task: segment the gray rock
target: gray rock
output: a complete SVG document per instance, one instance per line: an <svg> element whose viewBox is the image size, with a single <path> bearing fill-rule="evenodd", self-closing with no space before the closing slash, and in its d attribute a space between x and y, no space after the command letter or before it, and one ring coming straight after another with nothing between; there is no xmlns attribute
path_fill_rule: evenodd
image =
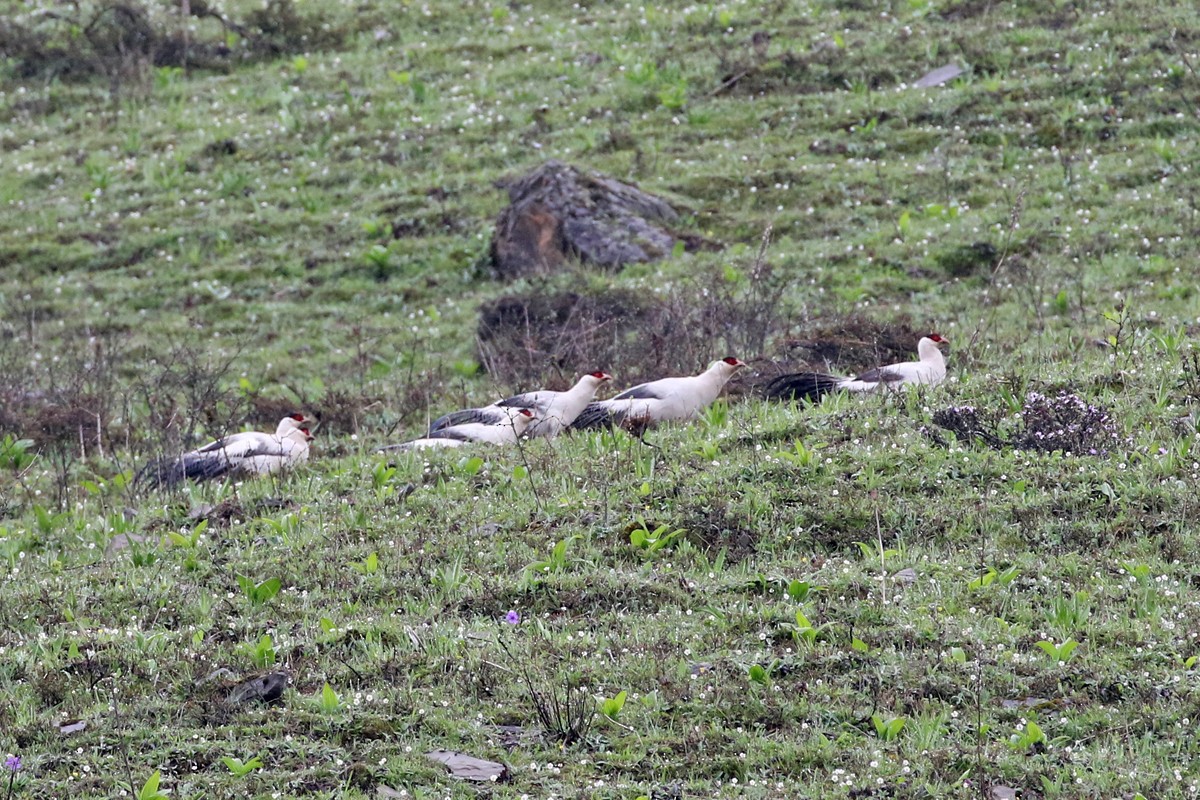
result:
<svg viewBox="0 0 1200 800"><path fill-rule="evenodd" d="M930 71L924 75L911 85L915 88L930 88L939 86L963 74L964 70L960 67L954 64L950 64Z"/></svg>

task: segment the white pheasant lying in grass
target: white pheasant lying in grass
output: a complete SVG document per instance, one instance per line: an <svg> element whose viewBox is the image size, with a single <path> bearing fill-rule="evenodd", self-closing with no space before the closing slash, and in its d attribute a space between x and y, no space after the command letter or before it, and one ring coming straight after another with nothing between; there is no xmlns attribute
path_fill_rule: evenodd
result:
<svg viewBox="0 0 1200 800"><path fill-rule="evenodd" d="M274 434L254 431L236 433L174 458L162 459L148 464L136 475L135 484L147 483L159 487L170 487L188 479L199 481L233 475L264 475L287 469L308 460L309 442L314 438L305 426L310 420L300 413L282 418Z"/></svg>
<svg viewBox="0 0 1200 800"><path fill-rule="evenodd" d="M508 421L513 409L525 408L533 412L535 418L524 431L529 438L539 437L554 438L565 428L570 425L593 399L599 386L612 379L608 373L598 371L583 375L572 388L566 391L541 390L518 395L498 401L488 406L451 412L435 420L430 427L431 433L468 423L478 423L493 425Z"/></svg>
<svg viewBox="0 0 1200 800"><path fill-rule="evenodd" d="M470 443L507 444L515 444L535 420L534 412L526 408L505 410L510 416L502 421L493 423L477 422L468 422L429 432L426 436L405 442L380 448L377 452L383 452L397 450L401 451L432 448L459 447Z"/></svg>
<svg viewBox="0 0 1200 800"><path fill-rule="evenodd" d="M903 362L875 368L854 377L841 377L817 372L803 372L783 375L771 381L765 388L766 396L777 399L804 398L816 401L826 394L833 391L868 392L883 388L892 388L911 385L937 385L944 380L946 373L945 361L938 345L949 341L937 333L932 333L918 341L918 360L914 362Z"/></svg>
<svg viewBox="0 0 1200 800"><path fill-rule="evenodd" d="M717 398L727 382L745 363L731 356L714 362L703 372L698 375L686 377L670 377L634 386L608 400L590 403L571 425L572 429L584 429L615 424L643 431L650 426L664 421L692 419Z"/></svg>

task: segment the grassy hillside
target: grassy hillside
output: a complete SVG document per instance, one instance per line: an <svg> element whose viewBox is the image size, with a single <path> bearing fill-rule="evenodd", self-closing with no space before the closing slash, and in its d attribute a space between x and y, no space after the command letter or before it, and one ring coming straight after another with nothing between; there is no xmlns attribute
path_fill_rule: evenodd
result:
<svg viewBox="0 0 1200 800"><path fill-rule="evenodd" d="M184 38L175 6L19 3L0 26L0 753L20 757L13 797L105 797L137 795L156 772L172 797L925 797L1133 797L1182 797L1196 793L1197 524L1197 183L1200 18L1187 5L922 1L686 4L198 3ZM619 331L602 351L629 354L621 363L547 364L536 382L561 386L580 370L608 369L620 384L694 369L731 351L753 365L701 422L652 432L650 448L618 432L388 461L371 449L418 433L430 416L527 386L482 356L476 338L481 305L509 295L534 303L570 290L613 306L637 300L676 328ZM599 171L663 196L680 209L680 247L665 261L608 272L574 264L562 273L503 283L488 268L491 227L508 198L498 184L550 158ZM312 462L285 478L140 497L127 478L147 457L247 426L268 426L297 406L321 416ZM751 386L795 364L848 372L912 352L919 334L936 330L951 340L950 381L936 389L794 406L762 402ZM510 775L480 790L422 755L449 748L508 764ZM291 677L278 704L234 706L225 699L236 682L274 669ZM965 71L945 87L913 88L922 74L950 63Z"/></svg>

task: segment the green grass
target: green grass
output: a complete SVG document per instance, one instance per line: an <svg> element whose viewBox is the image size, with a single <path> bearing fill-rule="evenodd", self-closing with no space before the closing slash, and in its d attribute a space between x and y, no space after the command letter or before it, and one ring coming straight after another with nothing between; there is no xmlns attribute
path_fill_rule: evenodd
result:
<svg viewBox="0 0 1200 800"><path fill-rule="evenodd" d="M476 796L421 753L445 747L510 764L512 779L485 790L499 797L981 797L994 784L1045 797L1190 796L1196 786L1197 514L1196 165L1199 18L1183 7L948 2L667 5L380 4L366 1L309 8L336 35L320 48L236 61L226 69L147 68L137 77L24 75L12 58L0 62L0 434L33 440L31 464L0 444L0 752L22 756L15 797L112 797L159 774L171 797L369 797L384 785L417 797ZM948 336L952 380L935 390L790 407L739 396L704 421L650 433L657 450L608 434L384 462L371 448L417 434L430 416L522 387L473 368L478 305L511 292L576 288L749 294L748 272L767 228L777 322L761 352L737 352L764 375L800 341L851 315ZM495 282L485 268L492 223L507 199L494 183L553 157L635 182L679 205L682 232L720 245L618 273ZM324 415L311 463L288 477L140 499L124 491L124 477L163 446L275 421L296 405ZM1120 440L1096 456L995 449L936 433L935 413L968 405L996 414L1009 435L1026 392L1068 389L1111 413ZM541 724L529 686L592 705L628 692L624 706L566 746ZM220 702L231 682L273 667L292 679L278 706L235 709ZM921 91L904 86L950 61L968 69L949 86ZM642 364L578 364L565 369L608 369L621 384L652 376ZM680 374L723 354L741 334L730 328ZM655 548L644 540L659 528L685 531ZM212 19L196 22L196 38L223 36ZM871 363L871 342L848 342L860 363ZM104 555L118 533L147 538ZM750 44L756 30L771 34L765 59ZM234 2L223 13L240 20L254 4Z"/></svg>

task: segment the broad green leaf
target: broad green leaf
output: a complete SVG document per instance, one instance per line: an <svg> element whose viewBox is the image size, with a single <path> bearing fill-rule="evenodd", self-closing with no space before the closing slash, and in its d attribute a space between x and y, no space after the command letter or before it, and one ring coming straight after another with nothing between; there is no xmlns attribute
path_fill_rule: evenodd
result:
<svg viewBox="0 0 1200 800"><path fill-rule="evenodd" d="M256 586L255 591L256 602L260 603L264 603L272 599L281 590L281 581L277 578L271 578Z"/></svg>
<svg viewBox="0 0 1200 800"><path fill-rule="evenodd" d="M1058 650L1055 644L1046 640L1040 640L1035 645L1052 658L1057 659L1058 654Z"/></svg>
<svg viewBox="0 0 1200 800"><path fill-rule="evenodd" d="M816 590L808 581L793 580L788 585L787 592L792 599L797 602L805 602L811 593Z"/></svg>
<svg viewBox="0 0 1200 800"><path fill-rule="evenodd" d="M606 699L602 702L601 709L603 715L608 718L615 720L617 716L623 708L627 698L627 692L623 690L613 698Z"/></svg>
<svg viewBox="0 0 1200 800"><path fill-rule="evenodd" d="M340 704L340 698L327 682L323 688L319 700L319 706L322 711L326 713L331 713L337 710Z"/></svg>

